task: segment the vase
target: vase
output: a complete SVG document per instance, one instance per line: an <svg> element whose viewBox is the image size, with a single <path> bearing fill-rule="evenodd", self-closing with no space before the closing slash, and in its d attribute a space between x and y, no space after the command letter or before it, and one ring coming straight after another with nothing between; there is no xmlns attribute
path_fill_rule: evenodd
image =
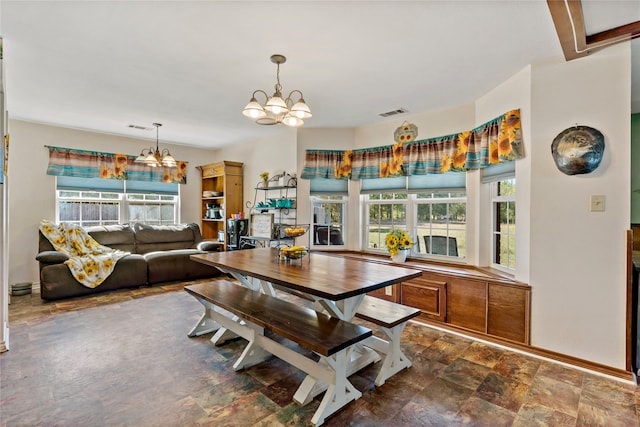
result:
<svg viewBox="0 0 640 427"><path fill-rule="evenodd" d="M407 249L400 249L397 255L391 255L391 258L393 262L398 263L404 263L408 254L409 250Z"/></svg>
<svg viewBox="0 0 640 427"><path fill-rule="evenodd" d="M268 188L269 186L269 181L267 180L263 180L262 183L262 187L264 188Z"/></svg>

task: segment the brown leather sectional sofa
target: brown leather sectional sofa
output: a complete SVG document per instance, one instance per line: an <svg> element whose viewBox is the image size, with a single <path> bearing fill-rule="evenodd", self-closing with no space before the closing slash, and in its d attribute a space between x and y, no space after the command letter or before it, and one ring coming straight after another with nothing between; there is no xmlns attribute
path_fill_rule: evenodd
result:
<svg viewBox="0 0 640 427"><path fill-rule="evenodd" d="M166 282L194 279L217 276L221 274L216 268L192 261L189 255L217 250L219 246L213 242L203 241L198 224L163 226L136 223L131 224L86 227L87 232L102 245L132 253L118 261L114 270L104 282L95 288L88 288L76 281L64 262L68 258L65 254L55 251L49 241L39 231L39 253L36 258L39 262L41 299L54 300L91 294L125 288L129 288Z"/></svg>

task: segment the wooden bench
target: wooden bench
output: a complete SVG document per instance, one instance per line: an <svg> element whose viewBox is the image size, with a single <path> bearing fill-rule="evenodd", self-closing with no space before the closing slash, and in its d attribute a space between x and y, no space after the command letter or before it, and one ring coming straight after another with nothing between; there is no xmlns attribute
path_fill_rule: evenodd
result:
<svg viewBox="0 0 640 427"><path fill-rule="evenodd" d="M381 386L388 378L402 370L411 366L411 362L402 352L400 346L400 339L407 322L421 313L420 309L407 306L367 295L357 309L356 317L378 325L389 341L382 340L375 337L369 338L364 344L386 355L375 382L376 386Z"/></svg>
<svg viewBox="0 0 640 427"><path fill-rule="evenodd" d="M270 296L224 280L220 279L216 281L186 286L185 290L205 306L206 321L201 318L189 335L193 336L202 334L204 330L213 331L217 324L250 341L237 362L233 365L235 370L243 369L261 362L272 354L302 370L315 379L328 385L327 391L311 421L317 426L323 423L325 418L338 410L351 401L359 398L362 394L347 380L347 366L353 346L371 336L372 332L370 329ZM265 329L290 340L318 354L321 358L317 362L287 347L264 335ZM235 316L221 312L216 307L223 309Z"/></svg>
<svg viewBox="0 0 640 427"><path fill-rule="evenodd" d="M420 315L421 309L403 305L371 296L366 295L357 309L355 316L379 326L388 341L372 336L363 344L385 355L384 360L375 381L376 386L382 386L389 377L412 365L410 361L401 350L400 345L401 336L408 320ZM289 293L306 300L314 302L313 298L303 293L278 286L274 286L275 289ZM313 307L322 312L323 307L314 303Z"/></svg>

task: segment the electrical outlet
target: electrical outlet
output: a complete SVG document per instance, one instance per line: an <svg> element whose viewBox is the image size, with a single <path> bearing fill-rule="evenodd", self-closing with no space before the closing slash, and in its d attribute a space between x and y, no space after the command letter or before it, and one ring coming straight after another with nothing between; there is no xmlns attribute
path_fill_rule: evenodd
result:
<svg viewBox="0 0 640 427"><path fill-rule="evenodd" d="M605 196L603 195L592 195L590 199L590 211L593 212L604 212L605 210Z"/></svg>

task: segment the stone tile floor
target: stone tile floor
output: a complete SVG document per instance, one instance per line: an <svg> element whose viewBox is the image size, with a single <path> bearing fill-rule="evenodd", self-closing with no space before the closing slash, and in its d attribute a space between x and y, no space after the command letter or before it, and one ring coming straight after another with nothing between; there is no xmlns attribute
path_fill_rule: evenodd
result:
<svg viewBox="0 0 640 427"><path fill-rule="evenodd" d="M276 358L241 372L234 372L231 367L246 342L239 339L216 348L210 343L210 334L190 339L186 335L202 313L201 305L182 290L184 283L110 293L56 302L43 302L37 293L12 298L10 309L10 350L0 356L0 426L267 426L307 425L320 402L319 397L303 408L292 401L292 395L305 375ZM374 364L353 375L350 380L364 395L325 421L328 426L640 426L640 393L634 385L566 367L436 330L411 321L403 337L403 349L413 362L413 366L393 377L380 387L373 384L378 367Z"/></svg>

